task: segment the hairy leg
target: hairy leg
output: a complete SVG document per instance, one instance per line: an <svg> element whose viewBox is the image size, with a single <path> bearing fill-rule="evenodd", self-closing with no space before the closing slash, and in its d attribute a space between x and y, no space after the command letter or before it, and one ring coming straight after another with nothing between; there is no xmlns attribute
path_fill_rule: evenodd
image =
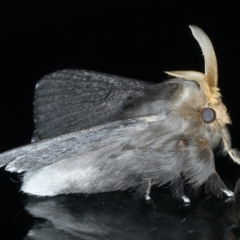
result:
<svg viewBox="0 0 240 240"><path fill-rule="evenodd" d="M147 179L143 179L142 183L137 188L135 193L136 195L142 197L143 195L145 199L149 204L151 201L150 193L152 184L152 179L150 178L145 178Z"/></svg>
<svg viewBox="0 0 240 240"><path fill-rule="evenodd" d="M184 202L184 204L188 204L190 203L190 199L184 195L183 182L181 176L178 177L173 180L172 179L171 186L171 191L174 197L175 197L180 200Z"/></svg>
<svg viewBox="0 0 240 240"><path fill-rule="evenodd" d="M218 175L215 171L208 177L206 184L206 190L207 192L211 192L214 196L219 197L233 197L234 195L232 191L228 190L228 189Z"/></svg>

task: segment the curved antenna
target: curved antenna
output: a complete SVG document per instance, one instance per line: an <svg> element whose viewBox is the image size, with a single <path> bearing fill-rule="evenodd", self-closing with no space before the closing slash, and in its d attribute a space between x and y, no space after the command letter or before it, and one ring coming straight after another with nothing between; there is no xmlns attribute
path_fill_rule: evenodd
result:
<svg viewBox="0 0 240 240"><path fill-rule="evenodd" d="M205 74L206 78L205 78L210 88L215 87L217 87L218 81L218 73L216 56L211 42L207 35L198 27L193 25L191 25L189 26L191 30L193 35L198 42L202 50L204 56L205 66Z"/></svg>
<svg viewBox="0 0 240 240"><path fill-rule="evenodd" d="M179 78L184 78L184 79L197 81L199 83L202 90L209 101L210 102L214 104L218 102L221 95L220 96L219 90L217 87L218 81L217 62L215 53L211 42L207 35L198 27L193 25L189 26L191 30L193 35L198 42L202 50L204 56L205 68L205 74L195 71L170 71L164 72L170 75Z"/></svg>

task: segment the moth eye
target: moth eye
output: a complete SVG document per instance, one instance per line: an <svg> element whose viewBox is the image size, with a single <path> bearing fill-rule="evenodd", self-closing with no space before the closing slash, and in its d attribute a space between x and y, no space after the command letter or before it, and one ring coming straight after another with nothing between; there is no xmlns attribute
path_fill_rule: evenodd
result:
<svg viewBox="0 0 240 240"><path fill-rule="evenodd" d="M208 124L213 122L215 120L216 116L216 115L215 111L211 108L205 108L204 110L203 108L202 114L202 118L204 122Z"/></svg>

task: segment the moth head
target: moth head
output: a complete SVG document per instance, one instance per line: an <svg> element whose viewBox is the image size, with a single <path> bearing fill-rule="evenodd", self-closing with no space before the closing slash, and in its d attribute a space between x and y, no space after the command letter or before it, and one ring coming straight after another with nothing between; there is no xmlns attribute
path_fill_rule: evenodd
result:
<svg viewBox="0 0 240 240"><path fill-rule="evenodd" d="M221 125L224 125L231 122L228 115L227 116L226 108L223 104L221 100L221 95L219 91L218 84L218 73L216 56L211 42L207 35L198 27L193 25L189 25L193 35L199 44L202 50L204 58L205 66L205 73L194 71L170 71L164 72L170 75L179 78L183 78L188 80L192 80L198 82L202 91L207 99L207 107L203 109L202 118L205 123L210 123L214 121L217 115Z"/></svg>

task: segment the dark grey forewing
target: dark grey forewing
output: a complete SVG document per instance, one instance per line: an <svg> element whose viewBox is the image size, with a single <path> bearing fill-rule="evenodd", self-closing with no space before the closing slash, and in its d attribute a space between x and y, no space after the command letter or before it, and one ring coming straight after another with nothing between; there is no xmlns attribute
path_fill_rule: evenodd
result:
<svg viewBox="0 0 240 240"><path fill-rule="evenodd" d="M37 136L41 139L44 139L84 129L100 124L112 121L117 120L122 111L124 103L130 98L134 98L142 95L149 84L145 82L111 75L88 71L80 70L61 70L44 77L37 83L35 93L34 112L36 132Z"/></svg>

